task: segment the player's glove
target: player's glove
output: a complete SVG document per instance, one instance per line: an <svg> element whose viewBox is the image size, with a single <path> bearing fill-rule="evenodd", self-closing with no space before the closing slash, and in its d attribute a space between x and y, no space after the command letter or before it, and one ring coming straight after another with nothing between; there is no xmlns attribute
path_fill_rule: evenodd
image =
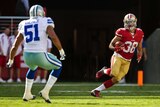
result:
<svg viewBox="0 0 160 107"><path fill-rule="evenodd" d="M12 65L14 61L10 59L9 58L9 62L8 60L6 67L7 65L7 68L10 68Z"/></svg>
<svg viewBox="0 0 160 107"><path fill-rule="evenodd" d="M143 55L138 54L137 57L138 64L141 60L142 56Z"/></svg>
<svg viewBox="0 0 160 107"><path fill-rule="evenodd" d="M60 57L61 55L60 60L65 60L65 55L66 57L64 50L62 48L60 51L59 49Z"/></svg>

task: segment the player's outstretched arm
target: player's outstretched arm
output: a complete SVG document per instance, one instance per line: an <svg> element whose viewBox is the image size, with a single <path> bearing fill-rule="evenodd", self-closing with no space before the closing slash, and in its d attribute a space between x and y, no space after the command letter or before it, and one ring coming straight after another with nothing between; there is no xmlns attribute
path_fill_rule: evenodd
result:
<svg viewBox="0 0 160 107"><path fill-rule="evenodd" d="M143 38L139 43L137 49L137 60L139 63L142 57L143 51L142 44Z"/></svg>
<svg viewBox="0 0 160 107"><path fill-rule="evenodd" d="M60 41L54 30L52 26L48 26L47 29L47 33L51 39L54 45L55 45L58 50L61 50L62 48L61 42Z"/></svg>
<svg viewBox="0 0 160 107"><path fill-rule="evenodd" d="M8 68L9 66L10 68L13 63L14 58L16 53L19 46L23 40L23 35L21 33L17 33L19 34L17 35L15 40L11 48L9 56L9 60L7 64Z"/></svg>

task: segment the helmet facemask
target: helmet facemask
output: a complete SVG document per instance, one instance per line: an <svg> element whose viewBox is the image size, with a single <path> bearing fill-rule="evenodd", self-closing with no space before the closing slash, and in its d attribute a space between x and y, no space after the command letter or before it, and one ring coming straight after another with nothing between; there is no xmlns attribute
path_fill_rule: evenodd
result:
<svg viewBox="0 0 160 107"><path fill-rule="evenodd" d="M123 23L124 21L124 27L129 30L132 31L137 27L137 19L134 14L127 14L124 18Z"/></svg>
<svg viewBox="0 0 160 107"><path fill-rule="evenodd" d="M29 13L30 17L30 18L37 17L37 16L44 17L45 14L42 6L38 5L33 5L30 9Z"/></svg>

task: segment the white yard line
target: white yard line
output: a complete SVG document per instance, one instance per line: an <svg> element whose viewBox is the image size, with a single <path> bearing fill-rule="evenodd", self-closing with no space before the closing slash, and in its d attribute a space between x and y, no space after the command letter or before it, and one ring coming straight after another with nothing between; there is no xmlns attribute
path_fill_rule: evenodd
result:
<svg viewBox="0 0 160 107"><path fill-rule="evenodd" d="M65 92L72 93L82 93L82 92L86 93L90 93L90 91L85 91L71 90L56 90L53 92L67 93ZM132 93L136 92L137 94L137 91L123 91L111 90L105 91L107 90L101 92L104 93ZM150 93L160 93L160 91L138 91L138 93L143 93L141 92Z"/></svg>
<svg viewBox="0 0 160 107"><path fill-rule="evenodd" d="M97 86L101 84L102 83L97 84L99 83L75 83L77 82L73 83L65 83L61 82L63 83L57 83L53 86ZM2 83L4 84L0 84L0 86L23 86L26 84L24 83L25 84L19 83L21 84L17 83L12 83L14 84L10 83ZM117 84L114 86L137 86L137 84ZM42 86L46 84L37 83L39 84L35 83L32 85L38 86Z"/></svg>
<svg viewBox="0 0 160 107"><path fill-rule="evenodd" d="M61 86L59 87L64 86L69 86L67 87L73 86L77 87L86 86L98 86L102 83L84 83L76 82L78 83L75 82L71 83L67 83L63 82L65 83L61 82L56 83L54 86L59 86L57 87ZM23 86L26 84L24 83L19 83L21 84L17 83L1 83L0 86ZM115 86L123 86L121 87L126 86L139 86L136 84L115 84ZM38 83L40 84L34 83L33 86L42 86L46 85L44 84ZM145 86L160 86L160 84L148 84Z"/></svg>

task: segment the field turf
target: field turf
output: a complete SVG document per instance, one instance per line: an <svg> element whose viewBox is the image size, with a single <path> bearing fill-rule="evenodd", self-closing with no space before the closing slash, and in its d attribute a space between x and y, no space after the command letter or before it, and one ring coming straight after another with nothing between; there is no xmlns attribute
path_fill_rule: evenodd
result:
<svg viewBox="0 0 160 107"><path fill-rule="evenodd" d="M24 83L19 84L15 83L7 84L0 84L0 107L160 107L160 85L158 84L146 84L142 87L140 87L135 84L118 84L106 90L101 93L102 97L103 98L97 98L90 96L90 91L94 88L101 84L102 83L94 82L95 83L89 82L57 82L50 92L50 98L52 102L51 104L46 104L42 98L38 96L38 92L44 87L44 84L33 84L32 93L36 95L37 95L37 99L26 102L22 101L22 98L24 90Z"/></svg>

